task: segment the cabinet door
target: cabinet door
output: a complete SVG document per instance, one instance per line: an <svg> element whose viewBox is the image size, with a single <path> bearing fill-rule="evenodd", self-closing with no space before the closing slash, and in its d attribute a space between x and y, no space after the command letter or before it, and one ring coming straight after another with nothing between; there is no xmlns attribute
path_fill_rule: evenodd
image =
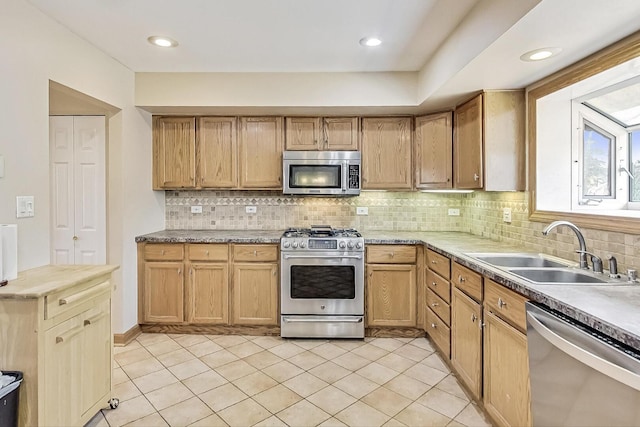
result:
<svg viewBox="0 0 640 427"><path fill-rule="evenodd" d="M98 403L106 404L105 396L109 395L111 388L112 356L111 311L111 300L107 298L81 316L83 331L83 347L81 384L82 388L82 414L84 415Z"/></svg>
<svg viewBox="0 0 640 427"><path fill-rule="evenodd" d="M502 426L528 426L532 425L530 406L530 389L527 339L525 335L498 318L492 313L485 309L484 348L484 406L488 413Z"/></svg>
<svg viewBox="0 0 640 427"><path fill-rule="evenodd" d="M198 186L207 188L236 188L238 183L237 174L237 142L236 117L200 117L198 124Z"/></svg>
<svg viewBox="0 0 640 427"><path fill-rule="evenodd" d="M144 298L142 306L143 314L143 322L148 323L180 323L184 321L183 310L184 281L183 276L183 263L179 262L146 262L144 266Z"/></svg>
<svg viewBox="0 0 640 427"><path fill-rule="evenodd" d="M411 118L401 117L397 118L362 118L362 189L377 189L408 190L412 189L411 138Z"/></svg>
<svg viewBox="0 0 640 427"><path fill-rule="evenodd" d="M277 325L279 316L278 301L278 267L276 263L235 263L233 269L233 324L262 325Z"/></svg>
<svg viewBox="0 0 640 427"><path fill-rule="evenodd" d="M456 288L452 288L451 320L451 361L460 378L468 387L476 399L481 399L482 353L482 347L481 310L480 305Z"/></svg>
<svg viewBox="0 0 640 427"><path fill-rule="evenodd" d="M479 189L483 187L483 95L481 94L455 109L455 132L454 149L453 153L454 157L454 179L455 188L466 189Z"/></svg>
<svg viewBox="0 0 640 427"><path fill-rule="evenodd" d="M43 378L44 389L40 395L43 400L44 409L39 424L49 426L64 426L75 425L80 418L82 411L82 402L81 385L83 381L81 367L82 359L86 356L83 352L83 325L80 316L76 316L44 332L44 355L43 359L44 367ZM29 403L35 405L37 401Z"/></svg>
<svg viewBox="0 0 640 427"><path fill-rule="evenodd" d="M188 305L187 322L192 323L223 324L228 324L229 320L228 315L228 309L229 301L228 297L229 281L228 263L224 263L195 263L191 264L188 294Z"/></svg>
<svg viewBox="0 0 640 427"><path fill-rule="evenodd" d="M287 150L318 150L322 144L321 137L321 122L319 117L286 117L286 140L285 142Z"/></svg>
<svg viewBox="0 0 640 427"><path fill-rule="evenodd" d="M239 141L240 169L239 188L282 188L282 153L284 145L283 126L282 117L241 117L241 129Z"/></svg>
<svg viewBox="0 0 640 427"><path fill-rule="evenodd" d="M383 326L416 327L416 265L395 265L367 264L367 271L366 302L367 300L366 317L368 326Z"/></svg>
<svg viewBox="0 0 640 427"><path fill-rule="evenodd" d="M153 189L177 188L195 188L195 117L154 117L153 134Z"/></svg>
<svg viewBox="0 0 640 427"><path fill-rule="evenodd" d="M447 112L416 118L415 140L415 154L414 158L415 164L416 188L452 188L452 153L453 149L452 112Z"/></svg>
<svg viewBox="0 0 640 427"><path fill-rule="evenodd" d="M323 128L324 132L324 150L336 150L357 151L358 149L359 121L357 117L332 117L323 119L324 124Z"/></svg>

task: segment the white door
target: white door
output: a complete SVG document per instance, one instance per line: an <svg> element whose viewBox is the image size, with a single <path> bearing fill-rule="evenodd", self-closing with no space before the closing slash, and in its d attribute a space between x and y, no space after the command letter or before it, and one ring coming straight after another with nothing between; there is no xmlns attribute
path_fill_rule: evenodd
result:
<svg viewBox="0 0 640 427"><path fill-rule="evenodd" d="M106 155L105 142L105 116L51 116L50 121L51 191L51 228L52 232L51 247L51 263L56 264L104 264L106 260L106 193L105 162Z"/></svg>

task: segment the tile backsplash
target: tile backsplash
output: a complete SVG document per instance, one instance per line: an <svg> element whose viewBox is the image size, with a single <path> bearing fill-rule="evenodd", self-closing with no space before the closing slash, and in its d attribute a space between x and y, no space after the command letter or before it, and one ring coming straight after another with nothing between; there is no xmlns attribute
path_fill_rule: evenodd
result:
<svg viewBox="0 0 640 427"><path fill-rule="evenodd" d="M359 197L337 198L284 196L280 192L208 191L167 191L165 195L166 213L165 229L254 229L277 230L289 227L307 227L313 224L328 224L334 227L352 227L360 230L409 231L462 231L511 244L525 245L528 250L545 253L577 261L577 241L574 233L566 227L557 228L546 237L540 232L548 224L529 221L528 192L476 192L468 194L456 194L405 192L385 192L363 191ZM602 258L607 268L606 258L616 256L621 273L630 268L640 268L640 235L636 235L589 229L583 229L588 249ZM503 223L502 208L510 208L512 213L512 223ZM356 207L368 207L368 215L356 215ZM202 213L191 214L191 206L202 206ZM460 210L460 216L448 216L449 208ZM246 206L256 206L256 213L246 213Z"/></svg>

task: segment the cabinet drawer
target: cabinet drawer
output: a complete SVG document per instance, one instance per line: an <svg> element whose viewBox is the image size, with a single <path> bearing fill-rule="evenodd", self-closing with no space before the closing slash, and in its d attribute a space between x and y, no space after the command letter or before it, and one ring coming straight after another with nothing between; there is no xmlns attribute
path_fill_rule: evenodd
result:
<svg viewBox="0 0 640 427"><path fill-rule="evenodd" d="M452 275L451 282L458 288L463 291L472 298L478 302L482 300L482 276L479 274L459 264L454 262L452 266L451 275Z"/></svg>
<svg viewBox="0 0 640 427"><path fill-rule="evenodd" d="M426 332L443 354L449 359L451 355L450 348L450 329L433 311L426 307L425 320L426 318Z"/></svg>
<svg viewBox="0 0 640 427"><path fill-rule="evenodd" d="M184 256L184 245L175 243L171 244L162 244L155 243L151 244L145 244L144 249L144 256L145 260L171 260L182 261Z"/></svg>
<svg viewBox="0 0 640 427"><path fill-rule="evenodd" d="M366 263L395 264L416 264L416 246L400 245L373 245L367 247Z"/></svg>
<svg viewBox="0 0 640 427"><path fill-rule="evenodd" d="M427 252L427 267L431 270L435 271L441 276L447 279L450 279L450 270L451 264L450 259L429 249Z"/></svg>
<svg viewBox="0 0 640 427"><path fill-rule="evenodd" d="M67 289L45 296L45 319L50 319L60 314L64 313L77 307L95 297L110 292L111 285L109 281L104 281L97 284L92 284L89 286L80 286Z"/></svg>
<svg viewBox="0 0 640 427"><path fill-rule="evenodd" d="M448 326L450 326L450 307L448 303L443 300L437 295L429 289L427 289L426 301L427 307L431 310Z"/></svg>
<svg viewBox="0 0 640 427"><path fill-rule="evenodd" d="M233 249L234 261L245 261L243 262L252 261L277 261L278 257L278 247L275 245L234 245Z"/></svg>
<svg viewBox="0 0 640 427"><path fill-rule="evenodd" d="M188 258L192 261L228 261L228 244L188 244Z"/></svg>
<svg viewBox="0 0 640 427"><path fill-rule="evenodd" d="M431 270L427 270L426 276L427 284L428 288L437 294L441 298L448 303L450 303L450 282L437 274Z"/></svg>
<svg viewBox="0 0 640 427"><path fill-rule="evenodd" d="M527 298L491 280L487 279L485 284L484 295L484 299L485 307L504 320L510 323L521 331L526 332L526 316L525 305Z"/></svg>

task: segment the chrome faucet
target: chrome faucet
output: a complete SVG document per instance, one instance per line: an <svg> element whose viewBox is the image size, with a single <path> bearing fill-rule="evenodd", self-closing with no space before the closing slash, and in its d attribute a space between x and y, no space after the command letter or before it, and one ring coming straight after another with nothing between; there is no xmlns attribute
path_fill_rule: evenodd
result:
<svg viewBox="0 0 640 427"><path fill-rule="evenodd" d="M567 221L554 221L545 228L541 233L546 236L553 229L561 225L567 226L573 230L577 236L580 248L576 251L579 255L580 268L585 269L589 268L587 260L587 255L594 255L587 252L586 247L586 243L584 237L582 233L578 227L572 223Z"/></svg>

